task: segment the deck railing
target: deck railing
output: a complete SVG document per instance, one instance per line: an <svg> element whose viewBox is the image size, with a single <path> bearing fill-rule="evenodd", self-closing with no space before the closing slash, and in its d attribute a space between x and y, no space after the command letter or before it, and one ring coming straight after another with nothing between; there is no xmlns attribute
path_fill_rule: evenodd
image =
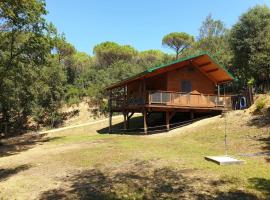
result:
<svg viewBox="0 0 270 200"><path fill-rule="evenodd" d="M126 106L133 106L156 105L173 106L186 107L196 107L200 108L207 107L211 108L216 107L225 107L229 108L231 105L231 97L229 96L219 95L221 96L210 94L204 94L184 93L180 92L160 91L147 91L146 96L144 97L131 97L113 98L111 99L112 103L112 107L117 108L122 108Z"/></svg>
<svg viewBox="0 0 270 200"><path fill-rule="evenodd" d="M230 106L230 97L228 96L221 95L221 96L209 94L203 94L183 93L179 92L159 91L149 91L148 105L149 104L159 104L163 105L180 106L184 106L191 107L189 106L198 107L225 107Z"/></svg>

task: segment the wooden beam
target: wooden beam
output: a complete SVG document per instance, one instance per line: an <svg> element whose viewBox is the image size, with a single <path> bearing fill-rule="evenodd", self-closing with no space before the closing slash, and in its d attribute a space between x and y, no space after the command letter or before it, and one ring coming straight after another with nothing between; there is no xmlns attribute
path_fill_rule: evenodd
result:
<svg viewBox="0 0 270 200"><path fill-rule="evenodd" d="M220 84L224 84L230 81L233 81L231 79L228 79L224 80L217 82Z"/></svg>
<svg viewBox="0 0 270 200"><path fill-rule="evenodd" d="M127 116L126 112L123 112L124 120L124 125L123 129L124 127L124 132L126 132L127 126Z"/></svg>
<svg viewBox="0 0 270 200"><path fill-rule="evenodd" d="M218 89L218 93L217 100L219 103L220 95L220 85L217 85Z"/></svg>
<svg viewBox="0 0 270 200"><path fill-rule="evenodd" d="M112 96L112 91L110 90L109 98L109 102L107 103L109 103L108 108L109 106L109 133L113 132L112 131L112 113L113 115L112 111L111 106L112 108L112 98L111 100Z"/></svg>
<svg viewBox="0 0 270 200"><path fill-rule="evenodd" d="M110 110L109 115L109 134L112 133L112 116L113 114Z"/></svg>
<svg viewBox="0 0 270 200"><path fill-rule="evenodd" d="M144 100L145 103L146 93L146 81L144 78L142 81L142 88L143 92L142 90L142 96Z"/></svg>
<svg viewBox="0 0 270 200"><path fill-rule="evenodd" d="M127 104L127 85L125 85L124 88L124 106L128 105Z"/></svg>
<svg viewBox="0 0 270 200"><path fill-rule="evenodd" d="M203 64L197 65L202 68L203 67L205 67L209 65L210 64L212 63L210 62L208 62Z"/></svg>
<svg viewBox="0 0 270 200"><path fill-rule="evenodd" d="M147 134L147 113L145 109L142 114L143 114L144 130L144 133Z"/></svg>
<svg viewBox="0 0 270 200"><path fill-rule="evenodd" d="M206 73L210 73L220 70L218 68L214 69L213 69L205 71Z"/></svg>
<svg viewBox="0 0 270 200"><path fill-rule="evenodd" d="M168 111L166 111L166 128L168 132L170 128L170 123L169 125L170 121L170 115Z"/></svg>
<svg viewBox="0 0 270 200"><path fill-rule="evenodd" d="M194 62L190 62L191 65L195 67L202 73L206 76L216 84L217 84L217 83L213 77L212 76L201 69L201 68L199 67L203 65L198 65Z"/></svg>

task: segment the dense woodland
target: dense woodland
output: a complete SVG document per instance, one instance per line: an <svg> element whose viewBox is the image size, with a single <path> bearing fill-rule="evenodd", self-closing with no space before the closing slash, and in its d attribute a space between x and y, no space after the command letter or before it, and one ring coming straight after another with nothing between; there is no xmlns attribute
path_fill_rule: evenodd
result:
<svg viewBox="0 0 270 200"><path fill-rule="evenodd" d="M153 49L145 51L139 51L129 45L124 45L108 41L96 45L93 50L93 56L77 51L73 45L67 42L64 34L58 32L54 25L46 21L44 17L47 13L44 0L0 0L0 7L0 128L4 130L3 124L8 124L8 132L12 133L25 130L32 123L44 126L56 126L62 123L63 115L59 110L63 104L76 104L86 97L92 105L97 105L100 113L106 113L107 105L104 87L110 84L121 80L152 67L173 61L177 59L202 52L208 52L220 63L228 68L237 78L234 84L234 88L240 89L248 84L253 85L256 92L267 92L270 87L270 9L266 6L256 6L240 16L239 21L230 28L226 27L222 21L215 19L210 15L205 18L196 36L181 32L181 24L175 25L176 32L169 33L159 42L166 48L170 48L175 51L175 55L170 55L158 50Z"/></svg>

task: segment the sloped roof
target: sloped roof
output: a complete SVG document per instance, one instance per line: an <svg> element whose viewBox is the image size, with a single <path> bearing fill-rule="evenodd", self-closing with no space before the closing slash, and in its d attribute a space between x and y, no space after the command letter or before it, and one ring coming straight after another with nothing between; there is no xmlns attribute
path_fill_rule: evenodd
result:
<svg viewBox="0 0 270 200"><path fill-rule="evenodd" d="M113 84L106 88L108 90L126 85L127 84L136 80L147 78L173 70L190 65L194 66L216 84L220 84L232 81L234 79L233 75L228 72L226 68L219 64L207 53L203 53L195 55L179 59L173 62L163 65L156 67L151 68L143 72L126 79L117 83Z"/></svg>

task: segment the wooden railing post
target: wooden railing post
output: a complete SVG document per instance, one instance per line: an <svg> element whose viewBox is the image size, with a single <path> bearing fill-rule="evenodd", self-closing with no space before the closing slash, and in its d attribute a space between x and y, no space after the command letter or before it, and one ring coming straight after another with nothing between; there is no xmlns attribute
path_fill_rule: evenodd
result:
<svg viewBox="0 0 270 200"><path fill-rule="evenodd" d="M166 114L166 128L168 132L170 128L170 122L169 113L167 110L165 114Z"/></svg>
<svg viewBox="0 0 270 200"><path fill-rule="evenodd" d="M147 128L148 130L147 125L147 113L145 109L142 114L143 114L144 130L144 134L147 134Z"/></svg>
<svg viewBox="0 0 270 200"><path fill-rule="evenodd" d="M149 90L147 94L148 94L148 104L151 104L151 92Z"/></svg>
<svg viewBox="0 0 270 200"><path fill-rule="evenodd" d="M109 101L108 104L109 102L108 108L109 106L109 133L113 132L112 131L112 92L110 89L109 97Z"/></svg>

